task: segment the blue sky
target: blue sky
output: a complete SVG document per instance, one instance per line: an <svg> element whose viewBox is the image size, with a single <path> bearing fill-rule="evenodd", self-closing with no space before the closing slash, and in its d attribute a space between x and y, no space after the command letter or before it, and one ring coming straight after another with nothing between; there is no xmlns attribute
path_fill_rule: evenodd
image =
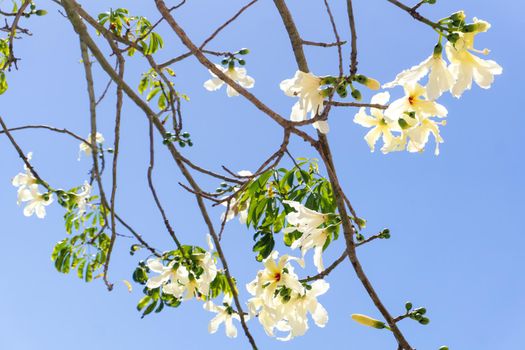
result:
<svg viewBox="0 0 525 350"><path fill-rule="evenodd" d="M445 141L437 158L430 149L422 154L371 154L363 138L366 130L352 122L355 109L340 109L332 113L330 139L342 184L360 215L368 220L369 235L386 226L393 232L390 240L377 242L358 250L366 271L393 315L401 313L406 300L427 308L431 323L425 327L409 320L400 324L410 342L419 349L436 349L445 343L452 349L524 349L525 282L521 271L525 260L522 216L525 209L524 165L521 139L525 133L521 108L524 43L518 36L525 23L521 15L525 7L520 1L469 0L458 2L441 1L421 11L436 20L460 9L492 23L492 30L479 36L476 47L492 49L491 57L505 68L489 91L475 87L458 101L447 95L439 101L449 109L448 125L441 130ZM73 275L58 274L49 259L53 244L65 237L60 206L49 207L47 219L25 218L16 203L16 190L9 182L23 166L4 137L0 139L0 206L3 259L0 306L0 349L136 349L158 345L190 349L248 349L243 333L235 340L226 338L221 328L216 335L207 334L207 323L212 316L197 301L142 319L134 307L142 294L138 285L130 295L120 280L129 278L140 256L131 257L128 253L131 240L118 240L109 275L117 287L109 294L100 280L87 285ZM85 136L89 131L87 98L77 38L54 4L45 3L50 14L27 23L34 35L16 43L16 55L22 58L19 71L8 73L10 90L1 97L1 115L9 125L42 124L65 127ZM224 90L211 94L201 87L210 74L191 58L174 67L176 87L192 99L184 105L185 129L191 133L195 146L183 153L207 168L218 170L222 164L236 170L253 169L280 145L281 129L241 98L226 98ZM392 80L396 73L427 58L435 42L435 33L384 1L356 1L360 71L384 82ZM253 52L247 56L247 70L257 80L253 92L285 116L294 102L279 91L278 82L293 75L296 69L287 38L271 1L260 1L212 43L209 49L234 50L247 46ZM329 344L333 348L364 349L393 349L394 340L388 332L360 327L349 318L353 312L379 317L347 261L327 279L332 288L319 300L329 311L330 321L324 330L312 324L308 334L285 344L267 337L257 322L248 323L261 349L309 349ZM117 204L119 212L155 246L173 249L146 186L147 154L147 120L128 100L124 108L121 162ZM71 188L87 179L88 160L77 161L77 141L43 131L21 131L14 134L25 151L34 151L33 161L40 174L57 187ZM176 184L183 178L159 143L154 178L173 225L185 243L205 245L205 230L193 198ZM234 0L226 2L193 0L174 14L196 43L201 41L246 2ZM235 221L225 231L224 248L246 301L243 285L252 280L259 267L251 252L251 233ZM321 1L288 1L304 39L315 41L333 41ZM311 70L320 75L337 73L336 49L307 48ZM111 143L114 99L108 97L99 109L99 127ZM159 55L159 61L186 51L174 35L163 30L166 47ZM140 56L129 60L126 77L135 85L147 67ZM126 1L131 12L157 19L152 2ZM343 38L349 38L343 1L332 4ZM120 5L118 1L94 2L84 5L94 14ZM313 156L301 141L294 140L290 149L295 156ZM344 245L341 239L324 254L327 262L338 256ZM107 79L95 64L97 92L104 88ZM198 176L202 183L212 190L217 182ZM210 209L219 226L220 209ZM399 87L392 94L401 95Z"/></svg>

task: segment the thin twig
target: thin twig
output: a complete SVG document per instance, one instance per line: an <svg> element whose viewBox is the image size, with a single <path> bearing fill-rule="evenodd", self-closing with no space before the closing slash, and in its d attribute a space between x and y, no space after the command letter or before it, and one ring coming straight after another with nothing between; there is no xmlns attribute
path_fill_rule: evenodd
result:
<svg viewBox="0 0 525 350"><path fill-rule="evenodd" d="M352 0L347 0L347 13L348 15L351 34L351 53L350 76L353 77L357 72L357 67L358 63L357 58L357 33L355 24L355 20L353 12Z"/></svg>

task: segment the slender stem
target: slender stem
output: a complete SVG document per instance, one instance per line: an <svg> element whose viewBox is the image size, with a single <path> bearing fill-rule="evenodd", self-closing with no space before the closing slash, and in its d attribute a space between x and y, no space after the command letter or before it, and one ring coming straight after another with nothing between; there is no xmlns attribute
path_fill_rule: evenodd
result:
<svg viewBox="0 0 525 350"><path fill-rule="evenodd" d="M357 58L357 34L354 15L353 10L352 0L347 0L347 13L348 15L351 34L351 55L350 76L353 77L357 72L357 67L358 63Z"/></svg>

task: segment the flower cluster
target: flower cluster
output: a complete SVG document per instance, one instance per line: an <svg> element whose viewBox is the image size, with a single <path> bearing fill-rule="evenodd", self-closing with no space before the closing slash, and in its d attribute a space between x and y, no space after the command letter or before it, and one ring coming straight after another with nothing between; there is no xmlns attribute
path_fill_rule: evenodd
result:
<svg viewBox="0 0 525 350"><path fill-rule="evenodd" d="M454 97L458 98L467 90L471 88L473 79L482 88L487 89L491 86L495 75L502 74L502 68L495 61L481 59L472 53L480 53L486 55L491 51L487 49L477 51L474 47L474 36L490 29L490 23L474 18L474 24L462 25L459 31L453 31L448 35L445 49L450 65L442 57L443 47L441 43L442 35L431 56L419 64L398 74L395 80L382 86L386 88L392 88L396 86L402 86L405 92L405 96L391 103L383 112L377 108L370 108L370 115L366 115L365 108L361 108L354 118L354 122L368 128L373 128L366 134L365 139L373 152L376 143L382 135L383 145L380 151L387 153L406 149L410 152L422 152L432 133L436 143L435 154L439 155L439 144L444 142L440 134L439 126L447 125L445 120L435 120L447 117L447 111L445 107L434 101L448 90ZM371 104L387 105L389 98L389 93L385 92L375 95L372 99ZM464 23L465 16L461 11L450 16L449 21ZM418 83L421 79L428 75L427 85L423 86Z"/></svg>
<svg viewBox="0 0 525 350"><path fill-rule="evenodd" d="M256 278L247 285L247 290L253 297L248 302L250 314L257 316L266 333L270 336L275 336L275 330L289 333L285 336L276 338L280 340L286 341L298 336L304 335L308 328L308 314L310 313L315 324L320 327L324 327L328 321L328 313L321 304L317 302L317 297L325 293L329 288L329 284L323 280L318 280L309 285L301 283L294 271L291 261L296 261L302 265L302 260L286 255L278 257L278 252L274 251L264 262L265 269L258 272Z"/></svg>

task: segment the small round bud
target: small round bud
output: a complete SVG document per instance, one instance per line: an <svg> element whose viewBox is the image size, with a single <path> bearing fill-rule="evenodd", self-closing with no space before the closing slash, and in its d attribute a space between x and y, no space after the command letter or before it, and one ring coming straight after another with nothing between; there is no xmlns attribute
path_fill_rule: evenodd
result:
<svg viewBox="0 0 525 350"><path fill-rule="evenodd" d="M48 12L45 10L38 10L34 13L38 16L43 16L47 14Z"/></svg>
<svg viewBox="0 0 525 350"><path fill-rule="evenodd" d="M405 305L405 309L408 311L410 311L412 309L413 305L411 302L407 302Z"/></svg>
<svg viewBox="0 0 525 350"><path fill-rule="evenodd" d="M229 62L229 60L227 59L223 59L221 62L222 65L227 65Z"/></svg>
<svg viewBox="0 0 525 350"><path fill-rule="evenodd" d="M449 17L449 18L454 21L464 21L466 17L464 11L459 11L454 13Z"/></svg>
<svg viewBox="0 0 525 350"><path fill-rule="evenodd" d="M351 95L353 98L359 101L362 99L362 96L359 90L355 89L353 91L352 89Z"/></svg>
<svg viewBox="0 0 525 350"><path fill-rule="evenodd" d="M180 147L185 147L186 145L187 144L183 141L179 141L178 143Z"/></svg>
<svg viewBox="0 0 525 350"><path fill-rule="evenodd" d="M442 346L437 350L449 350L449 347L447 346Z"/></svg>
<svg viewBox="0 0 525 350"><path fill-rule="evenodd" d="M190 133L186 132L184 132L180 135L184 138L189 138L190 137Z"/></svg>
<svg viewBox="0 0 525 350"><path fill-rule="evenodd" d="M245 60L241 59L240 60L239 58L238 63L243 66L246 64Z"/></svg>
<svg viewBox="0 0 525 350"><path fill-rule="evenodd" d="M428 318L424 317L423 317L419 320L418 320L420 324L425 325L429 324L430 320Z"/></svg>
<svg viewBox="0 0 525 350"><path fill-rule="evenodd" d="M421 307L416 309L413 311L419 314L424 315L426 312L427 311L426 308Z"/></svg>
<svg viewBox="0 0 525 350"><path fill-rule="evenodd" d="M244 48L238 51L238 53L242 55L246 55L250 53L250 50L246 48Z"/></svg>

